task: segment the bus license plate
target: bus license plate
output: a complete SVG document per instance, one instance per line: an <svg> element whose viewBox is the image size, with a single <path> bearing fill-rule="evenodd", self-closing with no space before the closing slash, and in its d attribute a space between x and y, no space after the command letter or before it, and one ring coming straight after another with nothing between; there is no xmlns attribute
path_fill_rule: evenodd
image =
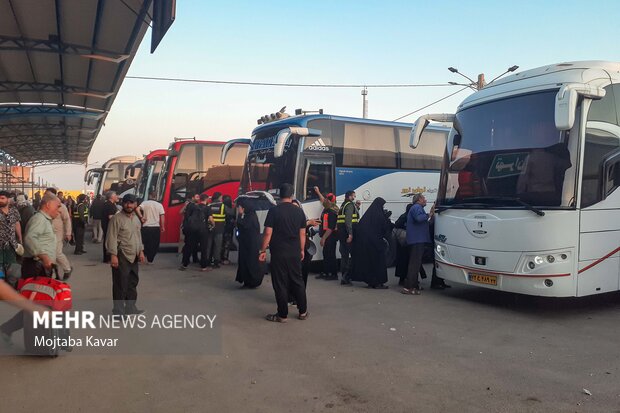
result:
<svg viewBox="0 0 620 413"><path fill-rule="evenodd" d="M469 273L469 281L484 284L490 285L497 286L497 276L489 275L477 274Z"/></svg>

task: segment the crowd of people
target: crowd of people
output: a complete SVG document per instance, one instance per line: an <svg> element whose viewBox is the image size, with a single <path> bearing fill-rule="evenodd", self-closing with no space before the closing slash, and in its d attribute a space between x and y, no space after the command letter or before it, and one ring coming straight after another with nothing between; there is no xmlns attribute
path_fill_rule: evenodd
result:
<svg viewBox="0 0 620 413"><path fill-rule="evenodd" d="M124 195L120 206L116 206L117 196L114 192L106 193L106 201L102 203L100 198L96 198L91 204L87 196L81 193L74 202L70 197L64 198L62 193L53 188L47 188L41 197L40 192L35 193L32 204L28 202L26 195L0 191L0 279L0 298L11 302L24 310L32 311L40 308L17 293L18 280L39 276L54 277L65 282L71 277L72 267L63 249L69 243L75 246L74 255L85 254L84 241L87 224L93 217L92 206L102 227L93 224L93 242L103 242L104 262L109 262L112 269L113 315L122 316L142 313L136 306L139 264L145 261L143 238L153 238L152 223L156 222L157 230L165 231L163 207L155 202L144 202L139 208L135 195ZM21 311L0 326L0 336L5 344L11 345L11 335L23 327L23 315ZM148 242L149 262L153 260L159 243ZM15 274L19 263L20 275Z"/></svg>
<svg viewBox="0 0 620 413"><path fill-rule="evenodd" d="M271 275L278 311L265 317L268 321L287 322L289 305L297 305L299 312L298 319L305 320L308 316L306 289L311 261L318 248L310 239L318 232L323 256L322 271L314 278L325 280L340 280L342 286L364 281L370 289L388 289L387 260L388 239L395 238L397 242L396 272L403 294L419 295L422 289L418 278L427 278L422 262L429 249L432 260L432 229L434 208L425 213L426 199L422 194L414 194L405 212L392 224L383 198L376 198L360 218L360 205L353 190L347 191L343 203L339 206L333 193L323 195L318 187L313 188L324 208L319 218L307 218L298 200L293 199L293 185L285 184L279 188L280 203L268 211L262 235L258 217L250 199L240 197L235 208L230 196L199 194L192 196L182 209L182 254L180 270L186 271L192 259L205 272L230 264L229 253L235 232L238 240L238 264L236 278L243 288L254 289L261 285L268 268ZM112 267L113 301L113 314L121 316L142 313L136 306L140 263L152 264L159 248L160 234L166 231L164 208L152 195L139 205L134 195L125 195L119 205L117 193L111 191L90 201L86 195L80 195L74 200L49 187L42 196L37 191L31 204L25 195L0 191L0 277L15 288L18 278L11 270L17 262L21 262L21 277L53 276L66 281L71 277L73 267L62 249L68 242L75 246L74 255L83 254L85 233L89 221L92 226L92 242L102 244L103 261ZM19 314L0 327L0 332L5 341L21 326ZM450 288L436 274L433 266L431 288ZM340 268L336 258L337 247L341 256ZM266 266L267 250L270 255L270 264ZM0 295L4 296L6 289L0 289Z"/></svg>

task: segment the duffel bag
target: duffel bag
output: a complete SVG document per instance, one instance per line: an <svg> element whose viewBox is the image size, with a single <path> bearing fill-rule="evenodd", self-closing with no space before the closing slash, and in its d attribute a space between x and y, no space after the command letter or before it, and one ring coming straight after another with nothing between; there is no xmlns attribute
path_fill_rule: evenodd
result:
<svg viewBox="0 0 620 413"><path fill-rule="evenodd" d="M24 279L20 279L18 286L21 295L30 300L47 307L55 311L66 311L72 309L72 297L70 285L61 281L48 277L40 276Z"/></svg>

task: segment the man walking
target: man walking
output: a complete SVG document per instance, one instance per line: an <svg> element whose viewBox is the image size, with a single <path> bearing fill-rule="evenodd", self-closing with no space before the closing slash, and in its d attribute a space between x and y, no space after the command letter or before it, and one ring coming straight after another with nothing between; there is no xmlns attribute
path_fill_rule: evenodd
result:
<svg viewBox="0 0 620 413"><path fill-rule="evenodd" d="M197 198L199 199L198 203L192 202L188 203L184 208L183 232L184 236L184 244L182 252L182 264L178 269L182 271L185 271L189 265L190 257L195 253L197 253L201 240L204 248L205 232L208 230L207 223L203 208L201 206L200 196ZM206 258L203 253L202 261Z"/></svg>
<svg viewBox="0 0 620 413"><path fill-rule="evenodd" d="M101 222L102 226L103 262L108 264L110 261L110 257L108 252L106 248L106 239L108 228L109 223L111 218L118 212L116 205L118 198L116 192L112 191L108 191L105 196L106 200L103 205L102 212L102 217Z"/></svg>
<svg viewBox="0 0 620 413"><path fill-rule="evenodd" d="M300 320L304 320L308 317L306 292L302 276L301 262L304 257L304 253L306 237L306 218L302 209L295 206L292 202L294 190L293 186L285 183L279 189L281 203L269 210L266 219L262 247L259 253L259 260L264 262L266 258L266 250L268 246L271 253L271 266L272 284L274 289L277 305L277 313L267 315L266 320L276 322L286 322L288 315L288 298L290 292L298 307Z"/></svg>
<svg viewBox="0 0 620 413"><path fill-rule="evenodd" d="M155 198L155 193L153 192L149 194L149 199L143 202L138 208L141 212L143 219L143 224L141 232L142 238L144 245L144 250L146 258L148 264L152 264L159 248L160 242L160 234L165 232L165 212L162 204L154 200Z"/></svg>
<svg viewBox="0 0 620 413"><path fill-rule="evenodd" d="M426 205L426 199L421 193L413 194L412 201L413 206L410 209L407 218L407 243L410 249L409 264L405 286L401 292L404 294L416 295L420 295L419 273L426 244L432 242L430 238L429 223L434 214L434 205L429 214L427 214L424 209Z"/></svg>
<svg viewBox="0 0 620 413"><path fill-rule="evenodd" d="M52 222L56 238L56 262L63 271L63 279L67 279L70 277L72 270L71 264L63 251L64 244L72 239L72 231L71 218L67 208L62 202L62 197L57 197L61 202L59 213L56 217L54 217ZM47 188L45 193L56 195L58 191L54 188Z"/></svg>
<svg viewBox="0 0 620 413"><path fill-rule="evenodd" d="M86 253L84 249L84 239L89 210L85 194L80 194L77 198L77 206L74 208L72 213L73 217L73 223L75 242L75 248L74 255L80 255Z"/></svg>
<svg viewBox="0 0 620 413"><path fill-rule="evenodd" d="M22 262L21 277L23 279L38 276L44 276L51 277L53 266L56 260L56 236L52 222L60 213L61 203L57 197L50 192L46 192L40 202L40 210L28 222L24 239L24 254ZM0 327L0 332L4 341L10 343L12 333L23 328L23 313L19 312L12 318Z"/></svg>
<svg viewBox="0 0 620 413"><path fill-rule="evenodd" d="M345 193L345 199L338 213L337 220L337 229L340 243L341 265L341 272L342 274L341 285L347 285L351 284L350 276L351 264L351 255L353 238L355 233L355 229L359 221L359 211L355 201L355 192L350 190Z"/></svg>
<svg viewBox="0 0 620 413"><path fill-rule="evenodd" d="M143 245L141 235L141 221L134 212L137 206L136 195L128 194L122 198L122 211L111 218L108 227L105 244L110 256L110 264L112 268L113 284L113 314L120 315L141 314L143 310L138 310L136 306L137 294L137 286L139 282L139 263L144 261Z"/></svg>
<svg viewBox="0 0 620 413"><path fill-rule="evenodd" d="M93 235L92 239L94 243L101 243L103 239L103 235L102 222L103 213L104 201L102 196L98 194L93 201L89 209L89 214L92 220L93 230Z"/></svg>
<svg viewBox="0 0 620 413"><path fill-rule="evenodd" d="M16 255L15 251L18 243L22 243L22 234L20 222L20 215L18 209L9 204L10 194L6 191L0 191L0 279L8 280L11 276L10 271L12 265L16 263Z"/></svg>

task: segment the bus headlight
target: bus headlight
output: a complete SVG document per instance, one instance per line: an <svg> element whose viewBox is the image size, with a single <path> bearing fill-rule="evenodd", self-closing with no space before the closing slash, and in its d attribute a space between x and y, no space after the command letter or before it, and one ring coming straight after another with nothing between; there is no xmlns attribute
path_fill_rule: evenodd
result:
<svg viewBox="0 0 620 413"><path fill-rule="evenodd" d="M445 257L446 253L446 251L444 247L438 244L437 244L435 248L436 251L438 255L442 256L440 257Z"/></svg>
<svg viewBox="0 0 620 413"><path fill-rule="evenodd" d="M555 269L559 265L567 264L570 257L570 252L540 252L536 255L527 255L522 258L523 260L521 265L522 271L529 272L535 269L543 268L549 265L553 265Z"/></svg>

